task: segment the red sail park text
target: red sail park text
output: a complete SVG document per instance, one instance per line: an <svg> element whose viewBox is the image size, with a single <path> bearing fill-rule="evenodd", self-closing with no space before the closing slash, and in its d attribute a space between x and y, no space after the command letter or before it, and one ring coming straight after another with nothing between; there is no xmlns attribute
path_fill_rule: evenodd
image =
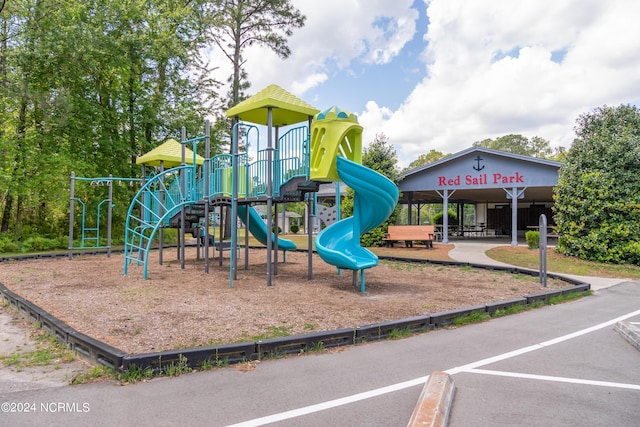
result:
<svg viewBox="0 0 640 427"><path fill-rule="evenodd" d="M505 184L524 183L523 176L517 172L513 175L503 175L499 173L495 173L489 176L488 174L481 174L477 176L467 175L464 178L464 185L486 185L490 183L490 179L492 184ZM462 184L462 178L459 174L456 178L448 178L444 176L438 176L438 186L458 186Z"/></svg>

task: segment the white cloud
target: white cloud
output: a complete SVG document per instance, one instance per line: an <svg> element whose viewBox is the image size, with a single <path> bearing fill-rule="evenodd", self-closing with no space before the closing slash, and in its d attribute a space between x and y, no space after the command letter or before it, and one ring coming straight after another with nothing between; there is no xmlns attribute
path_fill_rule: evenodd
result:
<svg viewBox="0 0 640 427"><path fill-rule="evenodd" d="M293 54L284 62L266 48L257 46L251 47L244 55L247 60L246 67L253 90L257 91L273 83L278 84L299 96L303 96L308 90L323 83L337 72L350 73L349 68L355 61L374 64L386 63L396 57L402 48L414 35L418 12L411 8L413 0L397 0L392 2L385 0L326 0L321 2L298 0L293 0L292 4L300 10L307 18L304 27L295 31L289 39L289 45ZM215 50L209 55L220 68L215 75L224 82L230 74L230 62Z"/></svg>
<svg viewBox="0 0 640 427"><path fill-rule="evenodd" d="M246 52L246 67L254 92L274 82L303 98L312 89L330 87L333 78L340 73L363 77L362 68L397 61L404 70L415 69L416 63L406 58L404 48L416 33L423 38L422 67L418 71L423 77L394 111L375 95L383 81L364 83L370 86L358 116L365 129L364 142L372 141L377 133L385 133L396 149L402 167L433 148L443 152L455 152L469 147L475 141L514 133L545 138L554 146L569 147L574 137L573 128L578 116L604 104L640 103L640 57L637 53L640 28L635 21L640 14L640 3L627 0L477 0L349 0L328 0L321 2L293 0L293 4L307 16L306 27L296 30L288 42L293 54L284 62L266 48L254 47ZM418 14L415 5L427 10L429 27L417 28ZM223 82L230 73L227 58L216 58L221 68L217 74Z"/></svg>
<svg viewBox="0 0 640 427"><path fill-rule="evenodd" d="M640 26L634 24L634 17L640 16L640 3L623 0L600 1L596 0L543 0L514 2L509 0L466 1L462 0L433 0L428 3L429 28L425 35L426 46L423 56L425 63L424 77L397 111L391 113L374 102L369 102L359 118L365 129L365 141L372 140L376 133L384 132L396 148L402 165L406 165L417 156L432 149L453 152L466 148L476 141L512 133L520 133L528 137L539 136L549 140L553 146L570 146L573 136L573 126L577 116L603 104L616 105L620 103L637 102L640 98L640 58L637 54ZM567 52L560 63L552 61L553 52Z"/></svg>

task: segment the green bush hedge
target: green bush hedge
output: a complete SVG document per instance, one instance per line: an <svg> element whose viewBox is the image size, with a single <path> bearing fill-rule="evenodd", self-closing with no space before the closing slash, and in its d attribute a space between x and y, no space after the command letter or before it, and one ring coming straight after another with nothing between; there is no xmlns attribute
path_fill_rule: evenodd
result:
<svg viewBox="0 0 640 427"><path fill-rule="evenodd" d="M5 253L20 252L20 246L12 240L8 238L4 237L0 239L0 253Z"/></svg>
<svg viewBox="0 0 640 427"><path fill-rule="evenodd" d="M525 234L526 240L529 248L531 249L535 249L539 248L540 244L540 232L538 231L527 231Z"/></svg>

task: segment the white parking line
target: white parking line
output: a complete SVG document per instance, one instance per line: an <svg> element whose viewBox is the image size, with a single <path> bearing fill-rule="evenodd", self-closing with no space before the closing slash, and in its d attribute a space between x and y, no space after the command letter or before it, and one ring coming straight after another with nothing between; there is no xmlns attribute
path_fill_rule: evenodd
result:
<svg viewBox="0 0 640 427"><path fill-rule="evenodd" d="M371 398L423 384L427 381L428 375L411 380L337 399L267 416L254 419L232 425L227 427L254 426L260 426L305 415ZM536 344L457 367L444 371L445 373L452 374L463 372L487 373L499 371L488 371L480 370L476 368L551 346L613 325L620 321L640 315L640 309L611 320L569 334ZM559 377L535 376L539 379L544 378L548 380ZM599 382L595 385L613 384L620 384ZM627 384L628 388L639 387ZM513 374L517 375L528 375L526 374Z"/></svg>
<svg viewBox="0 0 640 427"><path fill-rule="evenodd" d="M504 360L537 350L545 348L610 326L634 316L640 315L640 310L635 311L602 323L568 334L546 341L533 345L478 361L444 371L449 374L454 374L467 371L473 369L493 363Z"/></svg>
<svg viewBox="0 0 640 427"><path fill-rule="evenodd" d="M321 411L375 397L389 393L424 384L430 376L426 376L403 382L361 393L333 400L288 411L259 418L228 426L226 427L255 426L260 426Z"/></svg>
<svg viewBox="0 0 640 427"><path fill-rule="evenodd" d="M636 390L640 390L640 385L634 384L609 382L562 377L529 374L500 371L477 369L471 369L464 372L471 373L517 378L521 378L566 383L588 385Z"/></svg>

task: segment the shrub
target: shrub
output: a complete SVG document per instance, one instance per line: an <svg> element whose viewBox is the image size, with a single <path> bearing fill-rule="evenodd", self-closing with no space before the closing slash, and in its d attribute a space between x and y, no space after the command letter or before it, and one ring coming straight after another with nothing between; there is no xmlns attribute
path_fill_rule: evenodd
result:
<svg viewBox="0 0 640 427"><path fill-rule="evenodd" d="M451 225L458 225L458 220L456 212L452 210L448 210L448 224ZM443 212L439 212L433 216L433 220L434 224L442 225L443 223L443 216L444 216Z"/></svg>
<svg viewBox="0 0 640 427"><path fill-rule="evenodd" d="M366 247L378 247L383 245L383 240L385 232L383 227L378 227L373 229L368 232L361 235L360 240L361 246Z"/></svg>
<svg viewBox="0 0 640 427"><path fill-rule="evenodd" d="M299 226L296 224L294 224L290 226L290 232L294 234L297 234L299 230Z"/></svg>
<svg viewBox="0 0 640 427"><path fill-rule="evenodd" d="M529 249L535 249L539 248L540 242L540 232L538 231L527 231L525 235L526 239Z"/></svg>
<svg viewBox="0 0 640 427"><path fill-rule="evenodd" d="M558 238L557 250L562 254L592 261L622 264L637 264L640 257L640 193L638 189L638 173L640 163L640 108L630 105L621 105L617 107L603 106L579 117L574 128L577 136L570 149L565 155L565 162L561 168L555 194L554 216Z"/></svg>
<svg viewBox="0 0 640 427"><path fill-rule="evenodd" d="M56 239L52 239L41 237L30 237L23 242L21 247L21 251L24 252L49 251L59 248L65 247Z"/></svg>
<svg viewBox="0 0 640 427"><path fill-rule="evenodd" d="M19 252L20 250L20 246L12 240L6 237L2 237L4 238L0 238L0 253Z"/></svg>

